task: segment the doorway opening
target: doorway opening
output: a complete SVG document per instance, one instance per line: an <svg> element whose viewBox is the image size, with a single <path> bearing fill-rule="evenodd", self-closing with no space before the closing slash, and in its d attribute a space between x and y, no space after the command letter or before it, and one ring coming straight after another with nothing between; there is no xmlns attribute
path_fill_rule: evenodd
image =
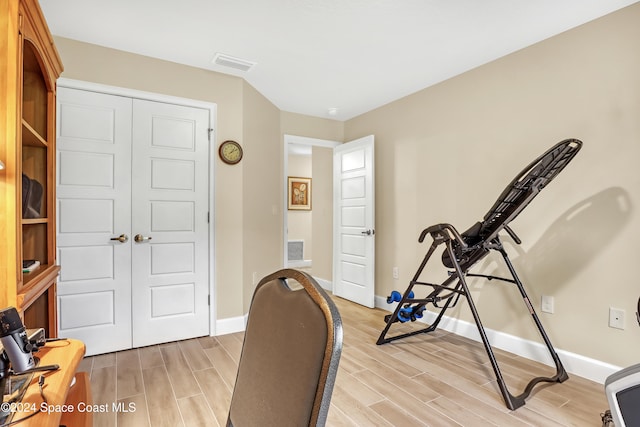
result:
<svg viewBox="0 0 640 427"><path fill-rule="evenodd" d="M332 249L333 169L333 148L341 144L341 142L290 135L284 135L283 184L284 197L283 216L283 259L284 267L300 269L310 274L325 288L331 289L332 263ZM290 189L293 180L306 183L309 200L303 201L301 206L292 205L289 194L296 189Z"/></svg>

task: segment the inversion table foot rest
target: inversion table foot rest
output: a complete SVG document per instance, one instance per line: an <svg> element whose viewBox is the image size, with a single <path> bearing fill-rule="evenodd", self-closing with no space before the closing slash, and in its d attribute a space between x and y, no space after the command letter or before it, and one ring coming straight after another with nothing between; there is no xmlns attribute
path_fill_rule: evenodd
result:
<svg viewBox="0 0 640 427"><path fill-rule="evenodd" d="M543 382L562 382L568 379L568 375L551 343L501 242L499 234L504 229L517 245L522 242L508 225L550 181L554 179L573 158L581 148L582 142L576 139L567 139L556 144L527 166L505 189L483 219L461 234L451 224L437 224L423 230L419 237L420 244L430 235L432 243L404 294L394 291L386 302L398 301L398 305L392 314L385 316L386 325L377 341L378 345L414 335L435 331L447 308L455 306L461 296L466 298L494 372L499 387L507 407L513 411L522 406L536 384ZM520 395L514 396L508 390L481 321L467 284L466 277L478 277L510 283L516 286L555 364L556 374L551 377L536 377L531 380ZM506 278L482 274L471 274L469 270L492 251L500 254L511 276ZM422 272L435 251L441 244L445 247L441 260L447 271L447 277L439 284L419 281ZM391 336L387 336L393 323L403 323L422 318L427 304L432 304L439 311L433 323L424 328ZM417 298L413 288L417 286L426 286L432 291L423 298Z"/></svg>

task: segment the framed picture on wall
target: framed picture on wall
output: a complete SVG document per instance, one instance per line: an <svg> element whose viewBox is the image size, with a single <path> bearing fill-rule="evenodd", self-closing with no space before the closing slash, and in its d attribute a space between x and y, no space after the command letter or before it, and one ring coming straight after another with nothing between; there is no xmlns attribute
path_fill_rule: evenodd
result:
<svg viewBox="0 0 640 427"><path fill-rule="evenodd" d="M311 210L311 178L295 177L288 177L288 210Z"/></svg>

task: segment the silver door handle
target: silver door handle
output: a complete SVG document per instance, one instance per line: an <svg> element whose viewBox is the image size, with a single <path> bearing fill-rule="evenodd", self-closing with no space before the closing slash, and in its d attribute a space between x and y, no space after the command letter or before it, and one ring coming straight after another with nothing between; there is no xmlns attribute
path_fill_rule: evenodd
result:
<svg viewBox="0 0 640 427"><path fill-rule="evenodd" d="M149 237L142 236L141 234L136 234L134 237L135 242L139 243L143 242L147 240L151 240L153 238L149 236Z"/></svg>
<svg viewBox="0 0 640 427"><path fill-rule="evenodd" d="M360 234L366 235L368 236L373 235L375 234L375 230L369 229L365 231L360 232L362 233Z"/></svg>
<svg viewBox="0 0 640 427"><path fill-rule="evenodd" d="M111 238L110 240L113 241L118 241L121 243L126 243L128 240L128 236L125 234L121 234L120 236Z"/></svg>

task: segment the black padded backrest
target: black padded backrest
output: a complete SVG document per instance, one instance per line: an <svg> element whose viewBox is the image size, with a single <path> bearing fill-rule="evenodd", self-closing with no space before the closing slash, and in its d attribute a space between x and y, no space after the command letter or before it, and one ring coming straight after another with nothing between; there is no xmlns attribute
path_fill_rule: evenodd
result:
<svg viewBox="0 0 640 427"><path fill-rule="evenodd" d="M281 270L263 279L257 286L252 299L227 425L237 427L264 426L294 427L324 425L328 410L342 345L342 328L340 316L335 305L314 279L304 273L294 270ZM292 279L303 285L301 289L292 290L286 282Z"/></svg>
<svg viewBox="0 0 640 427"><path fill-rule="evenodd" d="M462 239L472 249L463 251L458 243L454 242L456 257L465 271L489 253L484 244L490 242L536 197L538 193L556 177L581 149L582 141L575 139L566 139L556 144L524 168L503 191L484 217L482 221L477 222L461 234ZM453 263L446 249L442 255L443 264L448 268L453 268Z"/></svg>
<svg viewBox="0 0 640 427"><path fill-rule="evenodd" d="M478 235L481 240L488 241L492 239L521 212L542 189L558 175L573 158L581 148L582 142L576 139L566 139L556 144L522 170L504 190L500 195L495 203L484 217Z"/></svg>

